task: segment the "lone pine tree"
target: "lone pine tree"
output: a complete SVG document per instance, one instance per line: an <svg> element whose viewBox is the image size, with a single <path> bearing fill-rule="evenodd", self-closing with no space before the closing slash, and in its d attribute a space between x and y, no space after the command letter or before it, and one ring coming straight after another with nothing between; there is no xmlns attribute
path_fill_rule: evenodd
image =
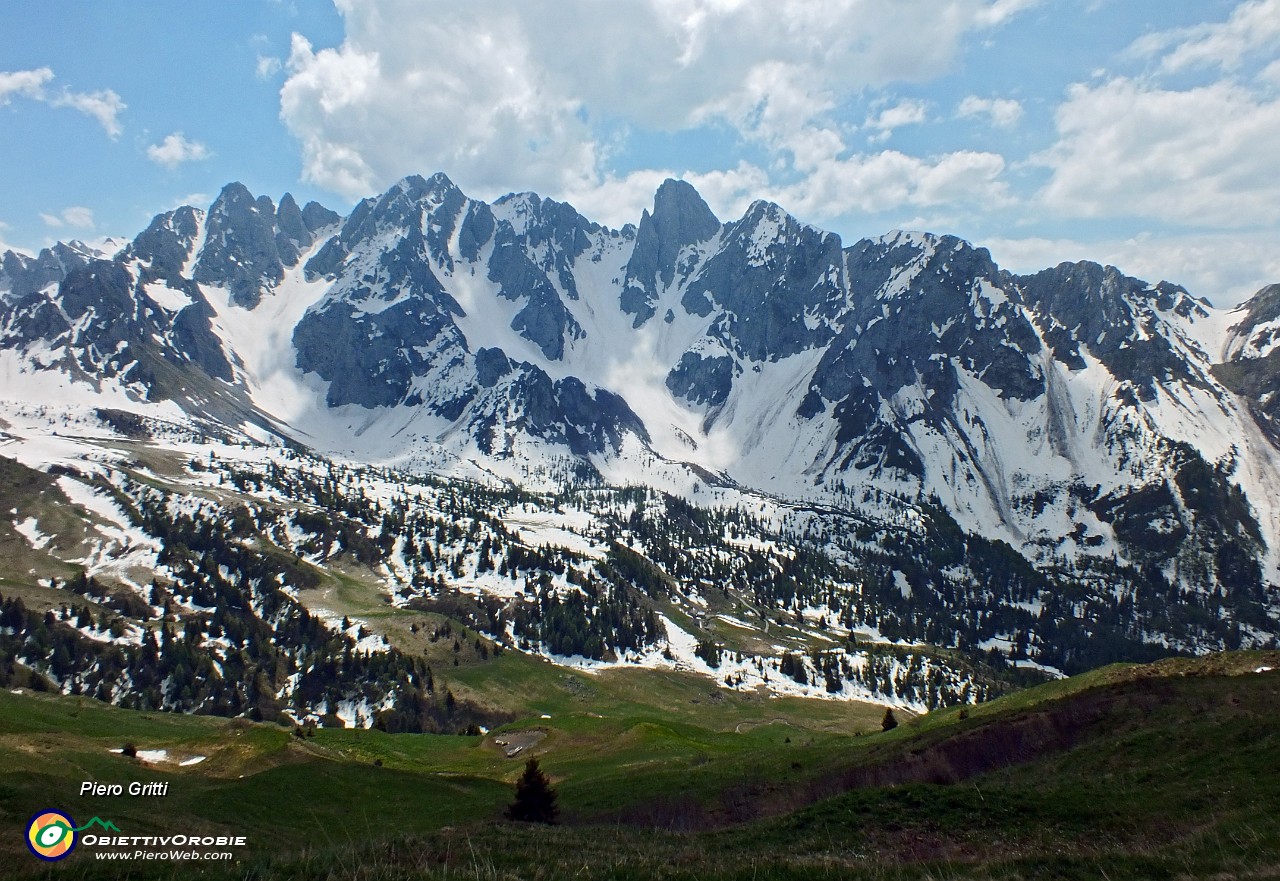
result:
<svg viewBox="0 0 1280 881"><path fill-rule="evenodd" d="M511 820L552 824L556 822L559 810L556 804L557 794L546 775L540 768L537 760L532 758L527 761L522 777L517 781L515 799L506 811L506 817Z"/></svg>
<svg viewBox="0 0 1280 881"><path fill-rule="evenodd" d="M891 708L887 708L882 721L882 731L888 731L897 727L898 722Z"/></svg>

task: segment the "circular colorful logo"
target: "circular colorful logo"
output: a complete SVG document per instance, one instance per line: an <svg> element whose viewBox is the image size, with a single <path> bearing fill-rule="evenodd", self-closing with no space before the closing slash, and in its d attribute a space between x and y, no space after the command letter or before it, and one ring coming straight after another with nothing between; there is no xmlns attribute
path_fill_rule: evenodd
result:
<svg viewBox="0 0 1280 881"><path fill-rule="evenodd" d="M33 854L43 860L54 861L62 859L72 851L76 843L75 822L67 815L57 810L45 810L32 817L27 830L27 844Z"/></svg>

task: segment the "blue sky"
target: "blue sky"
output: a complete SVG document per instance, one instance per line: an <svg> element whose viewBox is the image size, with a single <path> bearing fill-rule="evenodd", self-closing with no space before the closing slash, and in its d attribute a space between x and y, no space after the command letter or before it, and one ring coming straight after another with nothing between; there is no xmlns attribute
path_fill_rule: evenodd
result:
<svg viewBox="0 0 1280 881"><path fill-rule="evenodd" d="M8 3L0 14L0 243L32 250L58 239L135 235L155 213L185 202L203 207L232 179L277 199L285 190L342 211L408 173L444 170L468 193L485 199L522 189L569 201L589 217L615 226L637 219L667 175L689 178L723 219L733 219L755 198L766 198L849 241L901 227L952 233L990 248L1000 264L1022 272L1074 258L1103 260L1147 279L1170 278L1223 305L1280 277L1280 0L1166 0L626 0L474 0L466 5L428 0L386 0L84 3Z"/></svg>

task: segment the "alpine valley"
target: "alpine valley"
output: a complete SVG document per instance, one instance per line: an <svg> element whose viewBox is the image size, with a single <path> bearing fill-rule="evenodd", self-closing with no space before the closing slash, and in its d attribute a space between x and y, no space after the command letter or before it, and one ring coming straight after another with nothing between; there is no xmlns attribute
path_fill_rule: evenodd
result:
<svg viewBox="0 0 1280 881"><path fill-rule="evenodd" d="M519 713L519 696L476 687L484 667L510 654L588 671L640 667L697 673L722 690L871 702L913 711L982 700L1022 685L1119 661L1276 646L1280 625L1280 285L1227 312L1173 283L1138 281L1107 265L1068 263L1028 276L1002 271L984 249L952 237L900 231L849 245L763 201L723 223L689 184L668 179L637 224L610 230L563 204L528 193L477 202L442 175L406 178L346 215L228 185L207 211L187 206L159 216L132 241L99 250L73 242L31 256L6 252L0 266L0 682L93 697L126 707L403 731L475 732Z"/></svg>

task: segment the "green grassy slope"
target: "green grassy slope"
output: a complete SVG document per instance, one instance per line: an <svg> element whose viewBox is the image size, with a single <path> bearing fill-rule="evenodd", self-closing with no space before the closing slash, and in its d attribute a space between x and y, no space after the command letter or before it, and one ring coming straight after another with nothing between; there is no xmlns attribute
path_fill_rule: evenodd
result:
<svg viewBox="0 0 1280 881"><path fill-rule="evenodd" d="M0 877L433 878L1280 878L1280 652L1112 667L1003 698L963 713L955 709L912 720L881 734L878 710L826 702L755 699L714 689L705 681L638 670L587 677L511 653L486 666L458 670L458 686L525 695L529 715L481 738L322 730L307 738L278 727L218 719L135 713L58 695L0 694ZM109 819L130 834L200 833L248 835L252 844L232 864L100 863L83 850L50 869L27 855L20 835L28 816L46 806ZM499 819L525 755L536 754L560 790L562 826L519 827ZM166 799L79 798L81 780L170 782ZM148 765L111 752L125 744L168 751L170 761ZM507 735L530 745L512 759L494 739Z"/></svg>

